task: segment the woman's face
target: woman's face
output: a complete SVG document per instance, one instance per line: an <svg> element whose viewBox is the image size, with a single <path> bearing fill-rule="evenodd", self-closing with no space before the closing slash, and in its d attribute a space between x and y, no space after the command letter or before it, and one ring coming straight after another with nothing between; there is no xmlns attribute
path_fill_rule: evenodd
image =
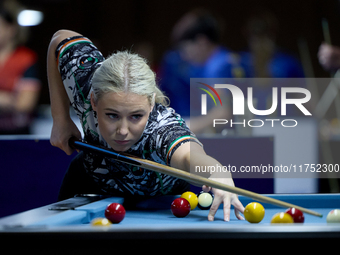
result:
<svg viewBox="0 0 340 255"><path fill-rule="evenodd" d="M147 97L132 93L126 93L122 92L120 93L110 92L105 94L95 103L92 94L91 97L91 102L93 110L97 112L99 130L106 142L116 151L126 151L140 139L145 127L150 113L153 107L150 103Z"/></svg>

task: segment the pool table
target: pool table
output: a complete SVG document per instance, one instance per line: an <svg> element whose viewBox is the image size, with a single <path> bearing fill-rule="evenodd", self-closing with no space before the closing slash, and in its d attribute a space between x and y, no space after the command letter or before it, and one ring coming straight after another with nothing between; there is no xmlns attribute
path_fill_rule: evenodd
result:
<svg viewBox="0 0 340 255"><path fill-rule="evenodd" d="M333 243L340 238L340 223L326 224L326 217L329 211L336 208L340 208L340 194L322 194L280 195L267 195L268 196L311 209L323 214L322 219L305 213L305 223L299 224L270 224L270 220L275 213L286 210L286 209L262 203L265 208L265 216L262 222L257 224L251 224L246 221L237 220L232 210L230 222L223 222L223 208L218 209L214 222L207 221L208 211L197 208L190 212L189 216L182 218L177 218L170 212L170 204L177 196L167 196L137 201L116 197L81 196L0 219L0 240L7 244L20 240L20 245L16 246L11 245L11 249L23 249L28 252L30 248L34 250L54 248L63 252L70 251L71 247L76 246L77 251L104 251L113 247L121 251L134 249L138 250L142 246L156 244L169 246L190 244L194 249L201 250L200 245L208 246L230 242L236 243L259 244L279 243L290 244L294 242L311 246L312 241ZM103 217L106 206L113 202L123 203L126 209L126 215L123 221L118 224L114 224L109 227L97 227L91 226L90 221L96 217ZM240 200L244 206L253 200L240 196ZM28 244L22 246L22 241Z"/></svg>

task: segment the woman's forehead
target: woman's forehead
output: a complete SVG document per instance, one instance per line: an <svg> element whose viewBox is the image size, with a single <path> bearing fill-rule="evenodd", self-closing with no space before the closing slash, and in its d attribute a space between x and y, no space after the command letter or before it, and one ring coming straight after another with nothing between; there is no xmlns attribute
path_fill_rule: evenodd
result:
<svg viewBox="0 0 340 255"><path fill-rule="evenodd" d="M134 93L128 92L129 93L123 92L107 92L109 93L105 93L98 103L107 108L108 107L118 110L128 109L131 110L143 109L147 109L151 106L150 105L149 101L146 95L139 95Z"/></svg>

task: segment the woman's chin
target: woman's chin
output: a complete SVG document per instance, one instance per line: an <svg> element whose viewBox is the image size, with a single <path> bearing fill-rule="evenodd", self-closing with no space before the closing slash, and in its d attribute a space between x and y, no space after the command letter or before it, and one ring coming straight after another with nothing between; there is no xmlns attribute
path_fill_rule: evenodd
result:
<svg viewBox="0 0 340 255"><path fill-rule="evenodd" d="M124 152L130 149L132 147L129 145L124 145L114 144L110 144L111 148L115 151L120 152Z"/></svg>

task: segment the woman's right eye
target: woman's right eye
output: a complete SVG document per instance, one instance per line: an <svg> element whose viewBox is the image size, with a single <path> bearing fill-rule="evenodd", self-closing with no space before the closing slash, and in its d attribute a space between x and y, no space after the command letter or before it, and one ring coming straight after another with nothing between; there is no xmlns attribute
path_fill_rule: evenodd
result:
<svg viewBox="0 0 340 255"><path fill-rule="evenodd" d="M108 118L113 119L117 119L118 117L118 115L113 113L106 113L106 116L108 116Z"/></svg>

